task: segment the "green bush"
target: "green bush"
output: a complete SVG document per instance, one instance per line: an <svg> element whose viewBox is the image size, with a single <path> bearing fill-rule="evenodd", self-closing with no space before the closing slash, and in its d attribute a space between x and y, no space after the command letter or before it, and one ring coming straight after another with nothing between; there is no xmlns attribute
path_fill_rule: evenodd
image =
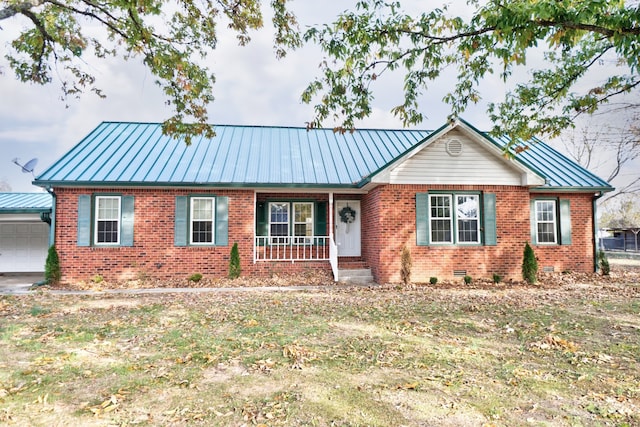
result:
<svg viewBox="0 0 640 427"><path fill-rule="evenodd" d="M492 278L494 283L497 284L501 282L502 281L502 277L498 274L497 273L493 273Z"/></svg>
<svg viewBox="0 0 640 427"><path fill-rule="evenodd" d="M97 274L90 280L94 283L98 284L103 282L104 280L103 276Z"/></svg>
<svg viewBox="0 0 640 427"><path fill-rule="evenodd" d="M599 250L597 255L598 263L600 270L601 274L607 276L610 274L610 266L605 253L603 250Z"/></svg>
<svg viewBox="0 0 640 427"><path fill-rule="evenodd" d="M49 247L48 253L45 264L45 281L49 284L55 284L59 282L61 278L61 272L59 259L57 251L55 245Z"/></svg>
<svg viewBox="0 0 640 427"><path fill-rule="evenodd" d="M411 283L411 270L412 266L411 253L409 248L405 245L402 250L401 255L401 280L405 285Z"/></svg>
<svg viewBox="0 0 640 427"><path fill-rule="evenodd" d="M528 242L525 245L523 256L522 270L522 274L523 278L527 283L531 284L536 283L537 279L538 266L534 251L531 247Z"/></svg>
<svg viewBox="0 0 640 427"><path fill-rule="evenodd" d="M463 279L465 284L470 284L472 281L472 277L469 275L465 275Z"/></svg>
<svg viewBox="0 0 640 427"><path fill-rule="evenodd" d="M430 277L429 282L433 285L437 284L438 280L438 278L436 277Z"/></svg>
<svg viewBox="0 0 640 427"><path fill-rule="evenodd" d="M197 283L198 282L203 278L202 274L198 273L193 273L188 279L189 281Z"/></svg>
<svg viewBox="0 0 640 427"><path fill-rule="evenodd" d="M239 277L241 272L240 259L237 241L232 247L230 255L229 266L229 279L235 279Z"/></svg>

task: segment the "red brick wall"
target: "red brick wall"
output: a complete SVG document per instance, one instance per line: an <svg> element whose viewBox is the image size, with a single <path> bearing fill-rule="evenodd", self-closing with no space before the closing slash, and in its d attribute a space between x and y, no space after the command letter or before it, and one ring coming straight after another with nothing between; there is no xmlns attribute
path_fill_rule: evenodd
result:
<svg viewBox="0 0 640 427"><path fill-rule="evenodd" d="M525 187L485 186L383 185L365 195L336 195L334 199L361 199L362 213L362 259L369 265L378 283L400 282L400 253L405 243L411 249L413 262L412 275L413 282L426 282L433 276L443 279L453 278L453 270L464 270L474 278L490 278L493 272L519 281L524 243L530 240L530 197L557 197L571 200L572 245L534 246L540 268L551 267L557 272L568 271L593 272L593 249L592 194L530 194ZM200 273L208 277L227 277L231 246L238 241L243 276L283 274L319 269L330 270L328 262L253 262L254 210L254 191L248 190L121 189L108 188L105 192L135 196L134 247L77 247L77 217L78 195L100 192L87 189L56 188L56 245L60 256L63 281L88 280L98 274L110 281L133 279L143 276L157 278L185 278L194 273ZM465 191L484 191L496 194L498 246L416 246L416 232L415 193L429 190ZM189 194L209 194L229 197L229 247L174 247L175 196ZM260 193L257 200L328 200L327 194L302 194Z"/></svg>
<svg viewBox="0 0 640 427"><path fill-rule="evenodd" d="M253 190L204 190L108 188L102 192L134 196L134 247L77 247L77 218L78 196L82 194L99 194L101 190L56 188L56 244L61 263L62 281L89 280L98 274L109 281L134 279L144 277L163 279L174 278L186 278L194 273L200 273L207 277L226 277L228 273L230 251L233 243L238 242L243 276L284 274L318 268L329 269L328 262L265 262L253 263L254 212L254 201ZM222 247L217 246L197 247L174 247L175 196L190 194L209 194L229 197L229 245ZM292 195L277 194L273 198L287 198Z"/></svg>
<svg viewBox="0 0 640 427"><path fill-rule="evenodd" d="M498 273L505 279L521 280L522 255L525 242L530 241L530 196L528 188L511 186L487 186L385 185L373 190L363 198L363 217L367 218L362 238L368 242L363 253L377 281L381 283L400 281L400 255L404 244L410 248L412 256L412 282L427 282L431 276L440 279L454 279L453 270L464 270L474 278L491 278L493 273ZM496 219L498 242L496 246L466 246L443 245L417 246L415 231L416 216L415 207L415 194L429 190L464 191L482 191L496 194ZM555 272L567 270L583 272L593 272L593 234L591 194L533 194L531 198L548 196L571 200L572 244L567 246L557 245L550 246L534 245L534 250L539 260L540 271L544 267L553 267Z"/></svg>

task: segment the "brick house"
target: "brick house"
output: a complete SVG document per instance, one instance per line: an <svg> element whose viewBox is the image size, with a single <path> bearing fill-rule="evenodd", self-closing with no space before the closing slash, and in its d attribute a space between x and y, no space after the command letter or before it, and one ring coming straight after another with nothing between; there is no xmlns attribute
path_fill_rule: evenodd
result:
<svg viewBox="0 0 640 427"><path fill-rule="evenodd" d="M104 122L33 181L55 195L53 223L64 281L86 280L100 273L106 280L125 280L143 275L160 278L184 278L194 273L226 277L231 246L238 242L243 276L255 276L319 269L331 270L336 280L350 277L352 269L368 268L375 282L400 282L400 254L405 245L412 251L412 281L424 282L433 276L444 279L467 274L475 278L491 277L493 273L519 280L524 243L531 242L543 270L593 272L595 267L595 201L613 187L540 141L515 144L515 158L502 155L507 139L494 139L460 119L433 131L409 130L360 130L342 135L325 129L243 126L215 126L216 137L196 139L190 146L162 135L160 124Z"/></svg>

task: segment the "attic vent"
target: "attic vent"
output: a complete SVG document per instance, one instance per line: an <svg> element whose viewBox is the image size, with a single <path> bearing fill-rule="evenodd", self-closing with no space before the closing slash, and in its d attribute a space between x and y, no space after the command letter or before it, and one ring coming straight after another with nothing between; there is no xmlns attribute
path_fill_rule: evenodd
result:
<svg viewBox="0 0 640 427"><path fill-rule="evenodd" d="M459 156L462 152L463 146L461 141L457 139L451 139L447 141L446 146L446 150L449 155L454 156Z"/></svg>

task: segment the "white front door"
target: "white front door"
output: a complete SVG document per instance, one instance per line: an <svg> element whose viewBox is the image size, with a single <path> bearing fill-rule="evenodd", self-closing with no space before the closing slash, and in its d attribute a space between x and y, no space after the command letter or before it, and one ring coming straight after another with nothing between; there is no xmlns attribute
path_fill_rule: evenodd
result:
<svg viewBox="0 0 640 427"><path fill-rule="evenodd" d="M360 201L356 200L351 201L343 200L339 200L335 202L335 233L336 243L338 247L338 256L361 256L361 206Z"/></svg>

